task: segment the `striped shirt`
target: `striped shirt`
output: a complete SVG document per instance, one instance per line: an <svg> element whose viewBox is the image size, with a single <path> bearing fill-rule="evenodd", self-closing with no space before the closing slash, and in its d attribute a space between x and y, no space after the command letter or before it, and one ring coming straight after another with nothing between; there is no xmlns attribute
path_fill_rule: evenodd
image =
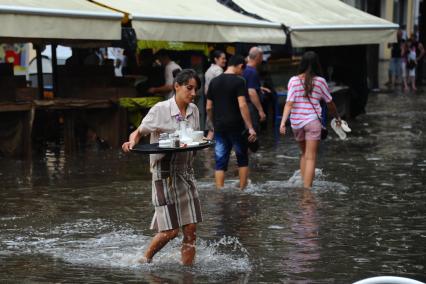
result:
<svg viewBox="0 0 426 284"><path fill-rule="evenodd" d="M310 122L318 119L318 115L321 116L322 108L321 110L320 101L323 100L328 103L332 100L326 80L324 78L317 76L313 78L313 90L309 97L311 102L311 104L304 94L305 92L303 84L305 82L297 76L293 76L289 81L288 85L287 102L293 102L293 105L290 116L291 127L295 129L300 129Z"/></svg>

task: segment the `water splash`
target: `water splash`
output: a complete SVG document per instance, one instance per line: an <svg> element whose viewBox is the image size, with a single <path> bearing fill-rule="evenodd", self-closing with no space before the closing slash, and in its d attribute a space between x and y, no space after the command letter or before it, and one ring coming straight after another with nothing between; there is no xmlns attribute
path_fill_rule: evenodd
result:
<svg viewBox="0 0 426 284"><path fill-rule="evenodd" d="M21 232L19 236L0 236L0 247L3 255L22 254L28 253L37 254L45 254L72 264L78 265L108 268L156 271L165 269L178 270L184 269L180 264L180 252L182 237L175 238L155 256L153 263L141 265L138 261L151 241L151 236L147 236L133 229L123 226L118 226L106 220L97 219L93 220L85 219L72 223L68 223L57 226L50 230L43 228L36 230L29 229ZM220 240L209 241L202 239L197 240L197 254L195 264L192 269L196 272L204 274L222 274L252 271L248 252L236 237L223 236Z"/></svg>
<svg viewBox="0 0 426 284"><path fill-rule="evenodd" d="M248 186L244 192L257 195L274 194L282 194L283 190L303 187L303 184L300 173L300 170L296 170L291 177L287 180L271 180L260 183L253 183ZM348 187L340 183L327 180L327 175L324 174L322 169L317 168L315 171L315 179L313 183L313 191L335 191L344 194L348 189Z"/></svg>

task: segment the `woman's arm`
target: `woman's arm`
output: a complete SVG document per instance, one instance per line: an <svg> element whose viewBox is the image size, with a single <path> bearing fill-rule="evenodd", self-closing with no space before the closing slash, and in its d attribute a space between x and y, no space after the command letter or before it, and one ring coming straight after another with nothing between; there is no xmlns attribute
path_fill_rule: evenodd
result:
<svg viewBox="0 0 426 284"><path fill-rule="evenodd" d="M214 118L213 117L213 101L209 99L207 99L206 108L207 115L211 122L213 122Z"/></svg>
<svg viewBox="0 0 426 284"><path fill-rule="evenodd" d="M339 127L341 123L341 119L336 107L335 103L332 101L331 100L328 104L327 102L327 106L332 115L336 118L336 123Z"/></svg>
<svg viewBox="0 0 426 284"><path fill-rule="evenodd" d="M129 141L123 143L122 148L124 152L129 152L139 141L142 136L141 132L139 132L139 129L137 129L131 133L129 137Z"/></svg>
<svg viewBox="0 0 426 284"><path fill-rule="evenodd" d="M292 109L293 105L294 102L290 101L289 101L287 102L286 103L283 112L283 114L280 126L280 133L284 135L286 133L286 129L285 125L288 118Z"/></svg>
<svg viewBox="0 0 426 284"><path fill-rule="evenodd" d="M420 52L420 55L419 53L416 59L417 61L423 58L425 54L425 49L422 43L419 43L418 47Z"/></svg>
<svg viewBox="0 0 426 284"><path fill-rule="evenodd" d="M135 145L139 143L141 137L149 134L153 132L158 130L157 126L159 122L160 108L156 105L154 106L153 106L145 117L142 121L140 126L134 131L130 134L129 139L127 142L123 143L122 148L124 152L129 152Z"/></svg>
<svg viewBox="0 0 426 284"><path fill-rule="evenodd" d="M247 128L249 132L249 136L248 139L250 142L254 142L256 139L256 135L257 135L253 127L252 122L249 111L245 96L239 96L238 98L238 102L240 110L241 115Z"/></svg>

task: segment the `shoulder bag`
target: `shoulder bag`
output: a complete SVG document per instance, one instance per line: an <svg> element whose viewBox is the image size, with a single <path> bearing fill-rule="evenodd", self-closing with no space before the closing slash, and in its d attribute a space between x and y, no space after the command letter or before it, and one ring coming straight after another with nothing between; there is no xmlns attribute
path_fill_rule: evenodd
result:
<svg viewBox="0 0 426 284"><path fill-rule="evenodd" d="M308 100L316 114L319 121L321 125L321 140L325 140L328 135L328 130L322 123L322 121L316 110L309 97L309 95L307 95ZM300 78L299 79L303 86L303 83Z"/></svg>
<svg viewBox="0 0 426 284"><path fill-rule="evenodd" d="M309 95L308 94L307 98L315 112L319 121L321 125L321 140L325 140L328 135L328 130L322 123L322 121L316 110L309 97Z"/></svg>

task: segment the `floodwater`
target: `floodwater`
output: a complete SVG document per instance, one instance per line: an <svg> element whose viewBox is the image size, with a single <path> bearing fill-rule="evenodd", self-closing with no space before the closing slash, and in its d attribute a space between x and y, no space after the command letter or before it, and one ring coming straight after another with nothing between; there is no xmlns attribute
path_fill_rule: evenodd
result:
<svg viewBox="0 0 426 284"><path fill-rule="evenodd" d="M45 153L35 153L32 162L0 159L0 282L103 283L131 282L152 283L349 283L372 276L385 275L402 276L426 281L426 136L426 93L413 94L371 94L366 114L349 123L353 130L347 141L340 141L332 132L329 139L321 145L316 179L312 191L301 189L297 171L298 165L296 144L290 136L276 142L272 133L264 135L261 151L251 157L251 185L244 193L236 189L236 167L230 167L226 189L220 192L214 189L212 151L199 152L196 163L196 171L205 221L198 226L197 257L194 267L182 267L179 263L181 237L172 241L155 257L153 264L141 265L136 263L154 234L148 228L153 213L147 157L139 154L126 155L117 150L89 150L71 157L65 156L61 148L49 145Z"/></svg>

